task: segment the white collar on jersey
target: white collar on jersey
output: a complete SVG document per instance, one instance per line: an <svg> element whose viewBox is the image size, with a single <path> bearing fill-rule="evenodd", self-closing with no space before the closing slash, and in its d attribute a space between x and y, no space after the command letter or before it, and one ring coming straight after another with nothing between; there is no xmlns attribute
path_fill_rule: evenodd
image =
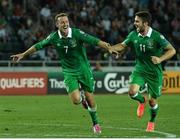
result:
<svg viewBox="0 0 180 139"><path fill-rule="evenodd" d="M148 33L145 35L150 38L150 37L152 33L152 29L153 28L149 27ZM146 37L142 35L143 34L138 33L138 36Z"/></svg>
<svg viewBox="0 0 180 139"><path fill-rule="evenodd" d="M67 37L70 38L72 38L72 29L70 28L68 28L68 33ZM62 36L60 31L58 29L58 34L60 38L60 39L64 36Z"/></svg>

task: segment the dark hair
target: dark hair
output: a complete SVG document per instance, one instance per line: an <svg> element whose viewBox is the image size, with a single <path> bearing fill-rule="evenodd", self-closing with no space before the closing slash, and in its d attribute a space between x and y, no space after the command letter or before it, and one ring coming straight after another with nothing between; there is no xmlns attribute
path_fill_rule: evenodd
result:
<svg viewBox="0 0 180 139"><path fill-rule="evenodd" d="M148 25L152 24L151 23L152 18L151 14L147 11L139 11L141 12L137 12L135 15L141 18L143 22L148 22Z"/></svg>
<svg viewBox="0 0 180 139"><path fill-rule="evenodd" d="M60 16L61 17L67 16L68 18L68 14L66 13L60 13L56 15L55 18L55 22L57 22L57 20Z"/></svg>

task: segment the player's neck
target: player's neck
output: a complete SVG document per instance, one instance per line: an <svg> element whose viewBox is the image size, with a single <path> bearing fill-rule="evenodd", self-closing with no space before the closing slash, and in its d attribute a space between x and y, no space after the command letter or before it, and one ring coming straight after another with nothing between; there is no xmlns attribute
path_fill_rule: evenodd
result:
<svg viewBox="0 0 180 139"><path fill-rule="evenodd" d="M62 37L65 38L68 36L68 29L66 30L59 30Z"/></svg>
<svg viewBox="0 0 180 139"><path fill-rule="evenodd" d="M66 38L68 36L68 32L61 32L62 37Z"/></svg>

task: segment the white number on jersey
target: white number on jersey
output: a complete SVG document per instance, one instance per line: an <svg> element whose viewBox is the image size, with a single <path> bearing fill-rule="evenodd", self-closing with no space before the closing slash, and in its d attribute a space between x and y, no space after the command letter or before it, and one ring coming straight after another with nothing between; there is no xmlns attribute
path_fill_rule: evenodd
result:
<svg viewBox="0 0 180 139"><path fill-rule="evenodd" d="M140 45L140 50L141 52L145 52L145 45L141 44Z"/></svg>
<svg viewBox="0 0 180 139"><path fill-rule="evenodd" d="M64 46L65 50L65 53L69 52L68 51L68 46Z"/></svg>

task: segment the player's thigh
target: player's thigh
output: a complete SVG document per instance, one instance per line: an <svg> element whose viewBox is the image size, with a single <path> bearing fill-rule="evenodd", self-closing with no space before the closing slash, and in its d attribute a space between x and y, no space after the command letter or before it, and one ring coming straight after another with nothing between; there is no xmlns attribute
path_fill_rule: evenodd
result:
<svg viewBox="0 0 180 139"><path fill-rule="evenodd" d="M151 97L156 99L157 97L161 96L162 92L161 93L162 85L162 77L157 77L159 76L153 77L149 77L151 76L147 77L146 81L147 83L148 88L148 92Z"/></svg>
<svg viewBox="0 0 180 139"><path fill-rule="evenodd" d="M136 88L138 87L135 86L133 87L133 85L134 85L143 86L145 83L145 79L143 74L138 72L136 72L134 71L130 76L130 81L129 79L130 87L132 86L132 88ZM138 89L139 89L140 88L138 88ZM137 89L137 91L138 91L138 90Z"/></svg>
<svg viewBox="0 0 180 139"><path fill-rule="evenodd" d="M68 75L64 75L64 81L66 89L68 93L72 93L74 90L79 89L79 85L78 80L76 76Z"/></svg>
<svg viewBox="0 0 180 139"><path fill-rule="evenodd" d="M80 75L79 82L80 84L82 89L86 92L93 93L94 91L94 80L93 76L91 72L86 72L86 74L85 74L81 76Z"/></svg>

